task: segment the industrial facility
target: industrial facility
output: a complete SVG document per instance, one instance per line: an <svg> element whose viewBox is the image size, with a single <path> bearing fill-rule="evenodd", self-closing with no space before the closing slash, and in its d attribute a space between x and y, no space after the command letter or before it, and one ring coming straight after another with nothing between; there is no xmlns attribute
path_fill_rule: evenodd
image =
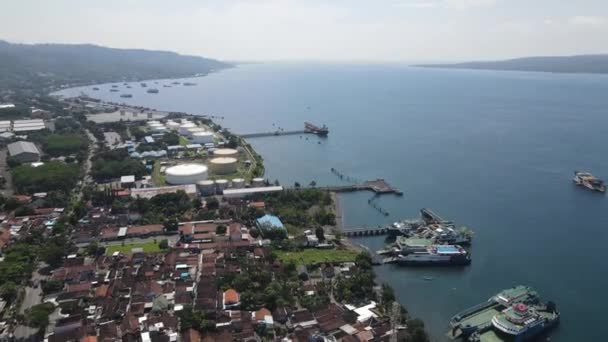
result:
<svg viewBox="0 0 608 342"><path fill-rule="evenodd" d="M233 158L238 159L239 153L236 149L226 148L220 148L222 149L217 149L213 151L214 156L219 157L229 158Z"/></svg>
<svg viewBox="0 0 608 342"><path fill-rule="evenodd" d="M171 167L167 168L165 172L165 181L170 184L178 185L189 184L195 184L199 182L207 179L208 175L208 167L202 164L190 163L192 164L181 164Z"/></svg>
<svg viewBox="0 0 608 342"><path fill-rule="evenodd" d="M237 168L237 162L238 162L236 158L228 157L217 157L219 158L214 158L209 161L209 165L214 174L223 175L230 174L236 172Z"/></svg>

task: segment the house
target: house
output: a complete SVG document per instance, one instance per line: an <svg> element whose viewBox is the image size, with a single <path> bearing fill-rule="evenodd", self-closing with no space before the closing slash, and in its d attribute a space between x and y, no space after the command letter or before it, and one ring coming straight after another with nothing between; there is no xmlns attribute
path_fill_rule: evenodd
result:
<svg viewBox="0 0 608 342"><path fill-rule="evenodd" d="M261 308L261 309L252 313L252 317L254 321L254 323L258 324L262 324L266 325L267 328L272 328L274 324L274 322L272 314L269 310L265 308Z"/></svg>
<svg viewBox="0 0 608 342"><path fill-rule="evenodd" d="M240 306L240 296L238 292L233 289L229 289L223 292L223 307L224 309L235 308L239 306Z"/></svg>
<svg viewBox="0 0 608 342"><path fill-rule="evenodd" d="M123 188L130 188L134 186L135 184L135 176L133 175L129 175L125 176L122 176L120 180L120 186Z"/></svg>
<svg viewBox="0 0 608 342"><path fill-rule="evenodd" d="M39 161L40 157L40 153L37 147L33 143L25 141L20 141L9 144L8 147L9 156L18 161L23 163L28 162L35 162Z"/></svg>

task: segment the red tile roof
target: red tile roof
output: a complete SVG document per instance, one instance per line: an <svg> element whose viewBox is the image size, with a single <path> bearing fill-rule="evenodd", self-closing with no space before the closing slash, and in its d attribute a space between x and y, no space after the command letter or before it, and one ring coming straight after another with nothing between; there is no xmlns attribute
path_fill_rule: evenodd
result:
<svg viewBox="0 0 608 342"><path fill-rule="evenodd" d="M234 304L239 302L239 298L240 298L239 294L236 290L232 289L229 289L224 292L224 304Z"/></svg>

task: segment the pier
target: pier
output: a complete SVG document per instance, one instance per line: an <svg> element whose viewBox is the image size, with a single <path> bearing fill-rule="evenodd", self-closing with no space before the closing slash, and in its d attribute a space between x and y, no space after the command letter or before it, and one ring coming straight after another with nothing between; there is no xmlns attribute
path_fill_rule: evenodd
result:
<svg viewBox="0 0 608 342"><path fill-rule="evenodd" d="M363 227L347 228L342 231L342 234L347 237L353 237L372 236L383 235L388 234L388 227L382 227Z"/></svg>
<svg viewBox="0 0 608 342"><path fill-rule="evenodd" d="M336 192L343 192L366 191L371 191L377 194L395 194L399 196L404 195L401 191L393 187L387 182L383 179L372 180L366 181L361 184L348 185L338 186L334 186L318 187L326 190Z"/></svg>
<svg viewBox="0 0 608 342"><path fill-rule="evenodd" d="M269 132L265 132L245 134L239 135L243 138L255 138L277 136L293 135L312 134L317 135L321 137L325 137L329 134L329 129L324 125L320 127L308 122L304 122L304 130L294 130L286 131L280 128L274 131Z"/></svg>

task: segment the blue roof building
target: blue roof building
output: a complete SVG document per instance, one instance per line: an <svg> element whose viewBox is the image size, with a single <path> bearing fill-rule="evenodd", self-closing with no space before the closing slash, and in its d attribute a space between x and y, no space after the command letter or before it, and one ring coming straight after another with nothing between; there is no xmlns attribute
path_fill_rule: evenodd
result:
<svg viewBox="0 0 608 342"><path fill-rule="evenodd" d="M277 216L271 215L266 214L256 220L256 224L260 230L265 231L269 230L270 229L277 229L282 230L286 232L286 229L283 224Z"/></svg>

